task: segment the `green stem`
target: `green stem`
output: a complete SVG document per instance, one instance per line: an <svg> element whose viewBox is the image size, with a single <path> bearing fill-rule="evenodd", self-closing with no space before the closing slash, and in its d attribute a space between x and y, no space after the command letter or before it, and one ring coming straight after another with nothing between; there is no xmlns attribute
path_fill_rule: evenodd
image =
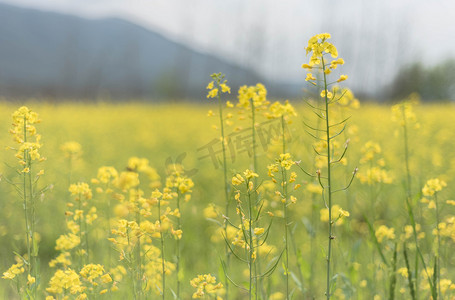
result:
<svg viewBox="0 0 455 300"><path fill-rule="evenodd" d="M142 299L142 266L141 247L141 242L140 240L141 236L137 236L136 255L136 264L137 262L136 269L137 267L136 274L137 286L137 290L139 297L139 299ZM141 213L137 212L136 217L138 225L140 224L140 214Z"/></svg>
<svg viewBox="0 0 455 300"><path fill-rule="evenodd" d="M25 219L26 233L26 238L27 252L28 256L27 258L29 265L27 268L27 273L30 277L32 267L33 267L32 263L31 254L31 246L30 244L33 238L32 236L33 234L29 218L27 195L27 173L23 172L23 202ZM30 158L28 150L24 150L24 156L25 168L30 168ZM28 142L27 141L26 117L24 115L24 124L23 129L24 133L24 143ZM30 174L30 169L29 172Z"/></svg>
<svg viewBox="0 0 455 300"><path fill-rule="evenodd" d="M160 234L161 250L161 254L162 274L162 299L164 300L165 298L165 269L164 250L164 239L162 231L161 212L161 200L158 200L158 218L160 226Z"/></svg>
<svg viewBox="0 0 455 300"><path fill-rule="evenodd" d="M253 172L257 172L258 168L257 161L256 140L256 131L255 127L256 119L255 108L253 99L251 97L250 102L252 113L252 139L253 143L252 147L253 155ZM255 280L255 290L256 300L258 297L258 285L257 280L258 268L260 273L260 261L258 258L257 261L254 265L254 275L256 279ZM255 176L253 179L254 187L258 186L257 185L257 179ZM257 205L258 201L258 197L259 197L255 192L255 196L256 200L255 202ZM261 285L261 291L262 289L262 279L258 279Z"/></svg>
<svg viewBox="0 0 455 300"><path fill-rule="evenodd" d="M282 136L282 146L283 154L287 153L286 152L286 147L285 130L285 120L283 114L281 117Z"/></svg>
<svg viewBox="0 0 455 300"><path fill-rule="evenodd" d="M252 226L253 226L252 204L251 194L248 187L249 180L247 181L248 201L248 206L249 206L248 210L249 232L249 250L248 254L249 270L249 299L251 300L252 299L252 295L253 277L254 277L253 272L253 266L254 262L253 257L254 250L253 239L253 230ZM257 298L257 294L256 292L256 296Z"/></svg>
<svg viewBox="0 0 455 300"><path fill-rule="evenodd" d="M311 201L311 224L313 227L313 231L311 232L310 241L310 258L316 257L315 249L316 229L316 212L315 214L316 208L316 203L315 205L316 198L313 193ZM309 293L310 297L314 299L315 298L314 296L316 292L315 289L315 260L311 258L310 266L310 289Z"/></svg>
<svg viewBox="0 0 455 300"><path fill-rule="evenodd" d="M107 218L107 236L110 236L111 232L111 219L110 215L111 211L111 197L107 197L107 206L108 206L106 214ZM108 260L107 265L109 272L111 268L112 253L110 245L108 248ZM109 187L108 185L106 190L110 188Z"/></svg>
<svg viewBox="0 0 455 300"><path fill-rule="evenodd" d="M322 64L322 69L324 76L325 105L325 112L326 130L327 152L327 178L328 200L329 228L328 245L327 263L326 278L326 298L330 300L330 268L331 262L332 242L333 238L332 233L332 215L331 211L332 205L331 179L331 156L330 137L329 114L329 105L327 85L327 81L325 72L325 68L324 57L321 58Z"/></svg>
<svg viewBox="0 0 455 300"><path fill-rule="evenodd" d="M136 269L137 267L136 274L137 287L139 298L140 299L144 298L143 297L142 280L143 275L142 273L142 269L141 240L141 236L140 234L137 238L136 251ZM136 219L137 224L140 228L141 220L141 215L138 207L137 206ZM139 188L136 188L136 202L138 206L139 204L140 192Z"/></svg>
<svg viewBox="0 0 455 300"><path fill-rule="evenodd" d="M281 166L282 174L282 186L284 198L283 208L284 222L284 228L285 250L285 265L286 271L285 269L286 283L286 299L289 299L289 265L288 242L288 222L287 201L288 197L287 192L288 194L287 183L287 173L285 168ZM284 117L282 114L281 118L282 136L282 142L283 154L287 153L286 152L285 129L285 124Z"/></svg>
<svg viewBox="0 0 455 300"><path fill-rule="evenodd" d="M180 283L181 285L180 278L180 239L177 238L177 242L176 249L177 253L176 258L176 264L177 282L177 299L180 299ZM177 208L181 217L180 209L180 194L178 191L177 202ZM177 229L180 230L181 230L181 222L180 217L178 218L177 219Z"/></svg>
<svg viewBox="0 0 455 300"><path fill-rule="evenodd" d="M79 268L82 268L83 264L82 249L83 251L82 240L83 242L82 232L83 228L82 227L82 216L80 215L78 216L79 224L79 235L80 243L79 247L80 251L79 256ZM82 200L82 196L80 192L78 195L78 210L80 211L82 210L82 206L81 204Z"/></svg>
<svg viewBox="0 0 455 300"><path fill-rule="evenodd" d="M405 160L406 174L406 178L407 182L406 189L407 194L406 201L407 206L409 215L410 215L412 228L413 228L413 233L414 239L416 246L415 267L414 273L415 283L415 289L417 293L419 288L418 281L419 281L418 274L418 270L419 260L418 253L420 250L418 245L418 241L415 221L411 202L412 198L412 194L411 183L412 185L409 163L409 156L408 137L407 126L406 121L405 108L406 107L402 106L402 116L404 124L403 125L404 141Z"/></svg>
<svg viewBox="0 0 455 300"><path fill-rule="evenodd" d="M87 223L86 216L84 216L84 235L85 239L86 257L86 261L87 263L90 262L89 249L88 231L88 227Z"/></svg>
<svg viewBox="0 0 455 300"><path fill-rule="evenodd" d="M442 300L441 288L440 283L440 252L441 244L440 233L439 222L440 224L439 208L437 196L437 193L434 194L434 199L436 206L436 219L437 237L437 241L438 245L437 252L437 282L438 286L437 287L439 296Z"/></svg>
<svg viewBox="0 0 455 300"><path fill-rule="evenodd" d="M133 268L129 267L128 269L130 272L131 280L133 284L132 283L132 287L134 299L135 300L137 299L137 290L135 276L136 276L134 271ZM130 229L131 228L127 227L127 241L128 249L130 249Z"/></svg>
<svg viewBox="0 0 455 300"><path fill-rule="evenodd" d="M229 215L229 194L230 186L227 177L227 166L226 151L226 147L225 143L226 143L224 131L223 113L220 93L218 93L219 113L222 143L223 165L224 184L225 202L225 216L228 217ZM229 249L227 245L225 245L226 267L230 266L229 265L230 257L230 253ZM230 299L229 298L229 281L226 276L224 284L226 291L226 300ZM227 238L227 228L228 224L225 220L224 225L224 233ZM221 89L218 81L217 83L219 92Z"/></svg>
<svg viewBox="0 0 455 300"><path fill-rule="evenodd" d="M253 99L250 99L250 103L252 112L252 134L253 146L252 144L253 152L253 172L257 172L257 163L256 144L256 138L255 119L255 108ZM254 181L255 186L256 186L257 180L255 176Z"/></svg>
<svg viewBox="0 0 455 300"><path fill-rule="evenodd" d="M284 254L285 263L284 261L285 266L286 286L286 299L289 299L289 265L288 244L288 221L287 200L288 197L287 192L287 178L286 169L283 167L281 167L282 173L282 181L284 200L283 204L284 226L284 232L285 250Z"/></svg>

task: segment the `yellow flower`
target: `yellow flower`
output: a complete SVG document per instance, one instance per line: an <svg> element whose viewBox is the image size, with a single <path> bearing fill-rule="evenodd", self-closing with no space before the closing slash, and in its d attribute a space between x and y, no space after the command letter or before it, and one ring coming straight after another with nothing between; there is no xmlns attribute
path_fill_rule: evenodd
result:
<svg viewBox="0 0 455 300"><path fill-rule="evenodd" d="M297 198L296 197L291 195L290 198L291 203L296 203L297 202Z"/></svg>
<svg viewBox="0 0 455 300"><path fill-rule="evenodd" d="M27 280L27 285L31 285L31 284L35 283L36 280L35 277L34 277L29 274L28 273Z"/></svg>
<svg viewBox="0 0 455 300"><path fill-rule="evenodd" d="M206 89L212 90L214 87L214 81L212 81L207 85Z"/></svg>
<svg viewBox="0 0 455 300"><path fill-rule="evenodd" d="M218 88L213 88L215 89L210 90L207 95L207 98L215 98L218 94Z"/></svg>
<svg viewBox="0 0 455 300"><path fill-rule="evenodd" d="M442 189L443 188L447 186L446 182L441 180L437 178L435 178L427 181L427 182L422 190L423 195L428 196L432 196L437 192L441 191Z"/></svg>
<svg viewBox="0 0 455 300"><path fill-rule="evenodd" d="M65 157L72 159L75 159L81 156L82 154L82 148L80 144L76 142L72 141L68 142L67 142L61 145L60 149L64 152Z"/></svg>
<svg viewBox="0 0 455 300"><path fill-rule="evenodd" d="M325 98L326 95L326 91L324 90L322 90L320 94L321 97L324 98ZM330 99L333 97L333 96L332 92L328 91L330 92L327 92L327 98Z"/></svg>
<svg viewBox="0 0 455 300"><path fill-rule="evenodd" d="M344 210L341 208L340 207L339 212L340 216L349 217L350 215L350 213L349 212Z"/></svg>
<svg viewBox="0 0 455 300"><path fill-rule="evenodd" d="M401 103L392 106L392 120L400 123L401 126L405 126L405 124L414 123L416 123L416 116L413 110L413 105L417 102L419 101L414 98L418 98L418 96L411 94L410 99Z"/></svg>
<svg viewBox="0 0 455 300"><path fill-rule="evenodd" d="M302 68L309 70L311 70L313 67L308 64L302 64Z"/></svg>
<svg viewBox="0 0 455 300"><path fill-rule="evenodd" d="M60 236L56 241L56 245L55 249L58 250L63 250L63 251L72 249L79 245L81 241L79 236L75 234L71 233L70 233L66 235L60 235Z"/></svg>
<svg viewBox="0 0 455 300"><path fill-rule="evenodd" d="M5 273L4 271L2 278L5 279L13 279L18 275L22 273L24 273L25 270L23 266L23 262L18 262L17 264L13 264Z"/></svg>
<svg viewBox="0 0 455 300"><path fill-rule="evenodd" d="M49 286L46 291L53 294L61 294L65 291L69 291L72 295L83 292L85 288L81 284L79 275L72 269L68 268L66 271L61 270L57 270L51 279L50 278Z"/></svg>
<svg viewBox="0 0 455 300"><path fill-rule="evenodd" d="M280 300L285 299L285 297L283 293L279 292L274 292L276 293L272 293L269 297L268 299L271 300Z"/></svg>
<svg viewBox="0 0 455 300"><path fill-rule="evenodd" d="M77 196L81 195L85 197L87 199L91 199L92 197L92 192L88 184L83 182L79 182L76 184L71 184L69 188L69 192L73 195Z"/></svg>
<svg viewBox="0 0 455 300"><path fill-rule="evenodd" d="M221 89L223 93L227 93L226 92L230 94L231 90L229 86L228 87L225 83L221 83L223 84L220 84Z"/></svg>
<svg viewBox="0 0 455 300"><path fill-rule="evenodd" d="M209 218L213 219L217 217L218 215L218 211L217 207L213 204L210 204L210 205L205 208L204 207L203 214L205 218Z"/></svg>
<svg viewBox="0 0 455 300"><path fill-rule="evenodd" d="M132 172L129 171L125 172L121 172L119 176L115 181L114 179L114 184L118 187L123 190L127 190L135 187L139 185L139 174L135 172Z"/></svg>
<svg viewBox="0 0 455 300"><path fill-rule="evenodd" d="M340 225L344 223L343 217L348 217L350 213L342 209L339 205L336 204L332 206L331 212L332 218L332 222L335 222L335 225ZM323 222L328 222L329 220L329 212L327 208L325 208L320 210L320 220Z"/></svg>
<svg viewBox="0 0 455 300"><path fill-rule="evenodd" d="M289 180L290 183L296 182L295 181L297 177L297 173L295 172L291 172Z"/></svg>
<svg viewBox="0 0 455 300"><path fill-rule="evenodd" d="M265 230L263 229L265 228L254 228L254 233L255 235L259 235L263 234Z"/></svg>
<svg viewBox="0 0 455 300"><path fill-rule="evenodd" d="M339 55L335 46L327 41L331 37L329 33L319 34L314 36L310 38L308 42L308 46L306 47L306 51L307 55L312 52L312 55L310 59L309 66L312 66L320 64L324 53L329 53L334 59Z"/></svg>
<svg viewBox="0 0 455 300"><path fill-rule="evenodd" d="M239 102L237 106L251 109L251 101L256 109L257 108L267 105L269 103L266 98L267 94L267 91L264 85L259 83L254 86L248 86L244 85L239 88L238 95Z"/></svg>
<svg viewBox="0 0 455 300"><path fill-rule="evenodd" d="M348 76L346 75L341 75L337 81L338 82L344 81L347 80Z"/></svg>
<svg viewBox="0 0 455 300"><path fill-rule="evenodd" d="M316 79L313 75L312 73L307 73L307 75L305 81L316 80Z"/></svg>
<svg viewBox="0 0 455 300"><path fill-rule="evenodd" d="M243 177L239 174L236 174L232 179L232 184L235 186L239 185L245 181Z"/></svg>
<svg viewBox="0 0 455 300"><path fill-rule="evenodd" d="M244 175L246 179L250 179L254 177L258 177L259 175L248 169L247 170L243 172L243 176Z"/></svg>
<svg viewBox="0 0 455 300"><path fill-rule="evenodd" d="M282 153L284 154L280 154L280 157L278 161L280 162L281 167L286 168L284 169L288 170L292 167L291 166L295 164L295 162L291 160L291 155L288 153Z"/></svg>
<svg viewBox="0 0 455 300"><path fill-rule="evenodd" d="M205 296L205 294L214 295L215 295L220 292L223 287L224 286L220 283L216 284L216 279L215 277L210 275L211 274L207 274L203 275L199 275L191 280L190 282L191 286L192 286L197 289L195 293L193 293L192 297L193 299L197 298L201 298Z"/></svg>
<svg viewBox="0 0 455 300"><path fill-rule="evenodd" d="M336 69L338 65L342 65L344 64L344 60L341 58L336 59L338 60L333 60L331 63L330 68L332 69Z"/></svg>
<svg viewBox="0 0 455 300"><path fill-rule="evenodd" d="M97 278L103 275L104 271L104 267L102 265L98 264L87 264L86 266L85 264L80 272L80 275L85 279L92 283Z"/></svg>
<svg viewBox="0 0 455 300"><path fill-rule="evenodd" d="M395 237L394 228L390 228L384 225L382 225L376 230L375 235L379 243L380 243L385 239L383 238L391 239L395 239Z"/></svg>
<svg viewBox="0 0 455 300"><path fill-rule="evenodd" d="M408 269L404 267L400 268L397 271L397 273L406 278L408 277Z"/></svg>
<svg viewBox="0 0 455 300"><path fill-rule="evenodd" d="M175 230L174 231L172 228L171 233L174 235L175 239L180 240L182 237L183 231L181 229Z"/></svg>
<svg viewBox="0 0 455 300"><path fill-rule="evenodd" d="M117 179L118 178L118 174L117 170L113 167L105 166L98 168L97 178L99 181L105 184Z"/></svg>

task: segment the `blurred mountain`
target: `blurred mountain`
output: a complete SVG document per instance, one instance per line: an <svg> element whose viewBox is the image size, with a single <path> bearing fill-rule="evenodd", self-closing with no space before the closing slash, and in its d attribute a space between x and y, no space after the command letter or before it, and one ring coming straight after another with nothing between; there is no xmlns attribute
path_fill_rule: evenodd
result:
<svg viewBox="0 0 455 300"><path fill-rule="evenodd" d="M234 89L242 84L253 84L264 81L260 76L249 70L212 55L201 53L167 39L161 35L124 20L113 18L94 20L56 13L46 12L0 4L0 95L8 97L62 97L89 98L106 96L114 99L135 98L197 98L206 96L205 86L209 82L211 73L222 72L226 74L229 83Z"/></svg>

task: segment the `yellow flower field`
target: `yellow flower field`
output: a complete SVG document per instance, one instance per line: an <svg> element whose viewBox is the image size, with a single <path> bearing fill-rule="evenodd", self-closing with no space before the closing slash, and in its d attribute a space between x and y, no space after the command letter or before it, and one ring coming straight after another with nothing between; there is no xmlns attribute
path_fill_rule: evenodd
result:
<svg viewBox="0 0 455 300"><path fill-rule="evenodd" d="M455 241L455 151L455 110L453 104L421 104L415 94L395 105L361 104L347 88L329 87L329 75L344 64L333 45L327 42L331 35L322 34L310 39L307 53L313 55L303 67L309 72L306 80L321 88L314 96L289 102L268 99L266 88L260 84L232 91L222 74L213 74L207 88L208 97L194 104L86 103L27 101L24 106L9 102L0 103L1 130L0 233L1 270L0 293L4 299L310 299L455 299L455 262L451 254ZM331 79L335 83L347 80L347 75L338 75Z"/></svg>
<svg viewBox="0 0 455 300"><path fill-rule="evenodd" d="M90 183L101 166L113 166L119 171L125 170L128 159L133 156L146 158L162 177L166 178L166 166L176 161L185 165L195 183L192 199L182 208L184 279L182 286L184 295L191 293L190 279L200 273L209 273L220 276L219 257L223 250L223 238L215 236L217 225L206 219L220 216L215 212L211 215L206 211L210 204L220 209L223 205L222 169L216 168L210 157L201 158L207 154L200 149L219 135L219 131L211 127L216 124L216 117L207 117L207 111L217 108L202 100L200 105L151 105L134 103L121 105L105 104L66 104L52 105L32 102L26 104L38 113L43 122L36 127L42 135L41 154L48 159L39 165L44 171L40 182L54 186L39 202L37 226L40 237L41 268L45 286L51 275L52 268L48 267L48 262L56 256L55 241L64 232L66 203L70 199L69 184L81 181ZM350 151L347 158L347 166L338 171L340 179L355 166L359 166L359 176L348 191L338 196L337 203L351 214L337 227L335 257L339 272L345 276L337 286L337 297L369 297L376 293L386 299L384 287L387 283L387 269L382 265L363 218L367 214L378 231L384 225L395 228L394 235L387 234L380 240L385 252L392 251L394 239L401 241L407 236L405 194L402 188L405 175L403 162L402 139L399 126L391 121L390 106L363 105L358 109L347 112L351 117L347 135L350 140ZM455 116L452 104L438 105L419 105L414 109L421 127L410 131L410 161L415 194L422 188L428 178L438 177L446 181L448 186L440 193L444 219L455 215L455 206L443 203L454 198L451 180L455 171L455 156L453 150L455 135L455 125L451 121ZM298 181L302 186L292 211L296 247L302 256L303 289L308 293L321 294L321 281L317 276L323 268L324 256L322 249L325 225L321 223L323 203L314 193L312 180L299 175ZM5 272L14 261L13 251L21 252L24 248L22 203L17 198L13 187L3 180L0 187L2 197L1 240L2 267ZM312 117L308 106L299 103L296 107L298 115L289 126L291 154L310 169L313 156L311 137L307 134L301 120ZM362 150L369 140L377 144L386 169L392 179L390 183L379 182L361 183L369 167L369 162L362 163ZM433 211L418 198L414 200L422 230L426 235L421 239L425 249L431 250L434 238L432 234L434 226ZM88 235L98 247L92 249L94 263L105 263L108 247L106 232L102 228L102 212ZM0 134L1 143L5 146L14 144L8 132L12 112L16 110L16 105L3 103L0 110L4 129ZM266 179L267 165L273 162L277 147L272 141L266 150L259 146L258 173ZM445 280L453 277L449 248L453 246L455 231L447 232L442 244L447 249L443 252ZM13 177L15 160L13 150L3 150L1 172L4 177ZM229 157L229 175L248 165L250 160L247 151L236 151L234 161ZM81 144L81 152L71 163L60 146L71 141ZM279 266L270 279L271 291L279 292L283 273ZM401 274L398 278L398 292L408 293L406 280ZM103 196L93 188L93 204L102 208ZM2 280L2 294L14 297L8 281ZM226 132L232 133L236 124L245 124L235 118L234 123ZM280 239L275 237L272 243L279 253ZM123 279L115 295L121 298ZM275 213L277 220L272 226L280 227L279 213ZM291 286L298 292L297 285L292 281ZM444 231L454 227L448 223ZM449 285L447 293L455 286ZM115 256L111 263L119 261ZM186 153L182 160L177 158Z"/></svg>

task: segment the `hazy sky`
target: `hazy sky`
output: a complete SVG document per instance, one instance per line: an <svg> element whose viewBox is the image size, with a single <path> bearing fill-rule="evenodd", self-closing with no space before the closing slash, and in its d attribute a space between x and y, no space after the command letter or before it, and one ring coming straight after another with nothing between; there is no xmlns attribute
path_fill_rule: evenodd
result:
<svg viewBox="0 0 455 300"><path fill-rule="evenodd" d="M253 68L270 78L291 81L300 81L304 74L300 66L306 60L304 48L309 37L320 32L330 32L341 56L346 62L344 73L350 75L350 85L374 90L390 81L399 66L405 63L420 60L429 66L447 57L455 57L455 0L347 0L343 1L327 0L312 1L294 0L229 0L225 1L209 0L9 0L0 0L12 4L79 15L91 18L114 16L123 18L160 32L174 40L180 41L198 50L217 54Z"/></svg>

